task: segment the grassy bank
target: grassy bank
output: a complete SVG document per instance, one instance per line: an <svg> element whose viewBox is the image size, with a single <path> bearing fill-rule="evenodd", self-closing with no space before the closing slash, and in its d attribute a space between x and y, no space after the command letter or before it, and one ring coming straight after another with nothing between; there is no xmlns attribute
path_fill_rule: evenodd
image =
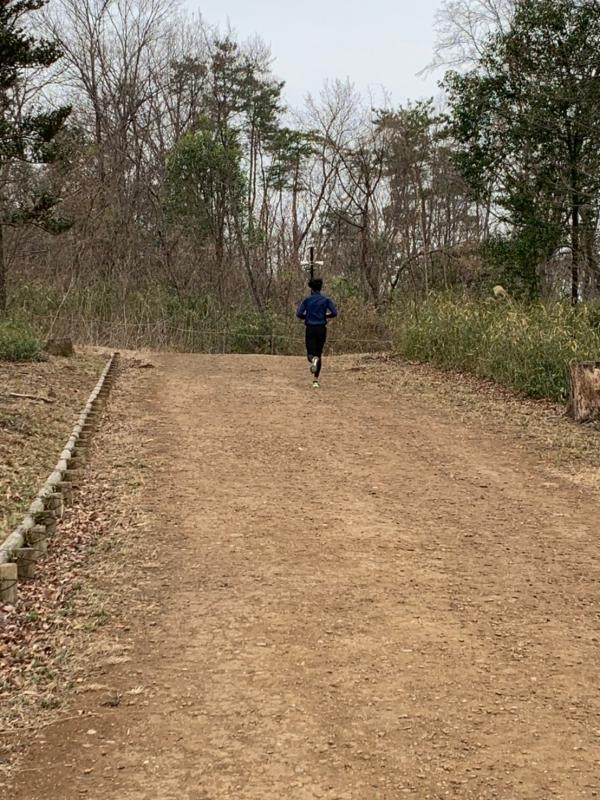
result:
<svg viewBox="0 0 600 800"><path fill-rule="evenodd" d="M594 360L600 358L600 308L584 304L575 310L569 304L551 303L522 304L488 299L475 299L464 296L436 295L421 303L397 306L393 314L392 327L395 352L410 360L433 363L439 367L469 372L519 390L533 397L564 401L568 393L568 365L573 360Z"/></svg>

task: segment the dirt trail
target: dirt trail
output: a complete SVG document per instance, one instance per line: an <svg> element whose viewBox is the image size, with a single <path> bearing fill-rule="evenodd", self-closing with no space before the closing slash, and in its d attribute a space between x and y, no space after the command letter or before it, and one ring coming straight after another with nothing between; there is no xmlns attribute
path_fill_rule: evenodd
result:
<svg viewBox="0 0 600 800"><path fill-rule="evenodd" d="M321 392L311 392L304 361L276 358L164 356L154 374L152 395L135 400L133 408L150 439L146 453L154 472L144 495L157 557L142 567L150 603L167 590L156 625L132 618L133 663L114 667L113 682L125 692L140 684L144 702L97 710L91 734L89 720L67 720L48 729L45 742L32 747L31 770L19 775L11 800L226 800L379 800L443 798L577 799L600 796L600 697L597 690L600 655L600 501L590 492L551 474L519 445L452 418L443 402L414 397L409 380L396 392L369 382L343 360L328 363Z"/></svg>

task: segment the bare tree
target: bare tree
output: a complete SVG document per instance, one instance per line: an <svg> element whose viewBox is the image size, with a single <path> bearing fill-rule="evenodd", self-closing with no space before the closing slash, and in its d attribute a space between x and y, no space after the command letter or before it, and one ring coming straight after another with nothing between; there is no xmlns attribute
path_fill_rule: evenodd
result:
<svg viewBox="0 0 600 800"><path fill-rule="evenodd" d="M46 27L61 43L64 53L61 85L76 110L74 116L84 141L94 143L80 180L77 207L85 209L84 216L95 217L93 248L98 267L109 277L116 269L133 270L141 255L137 224L145 201L146 165L150 160L147 131L151 104L157 92L155 75L161 73L156 63L156 52L175 7L169 0L57 0L45 20ZM95 175L88 173L92 164Z"/></svg>
<svg viewBox="0 0 600 800"><path fill-rule="evenodd" d="M488 37L495 32L508 30L514 12L516 0L445 0L436 14L435 23L436 39L434 60L426 70L436 69L443 66L466 67L474 65L482 53L482 46Z"/></svg>

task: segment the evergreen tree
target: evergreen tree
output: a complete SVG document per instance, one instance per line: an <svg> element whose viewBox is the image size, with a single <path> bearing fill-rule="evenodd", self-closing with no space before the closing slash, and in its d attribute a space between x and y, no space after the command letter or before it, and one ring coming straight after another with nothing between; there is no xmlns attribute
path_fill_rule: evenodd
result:
<svg viewBox="0 0 600 800"><path fill-rule="evenodd" d="M444 83L449 92L451 112L450 130L459 147L458 166L476 196L489 198L510 228L511 251L518 254L523 267L521 277L531 295L537 292L537 266L547 260L560 245L571 247L571 296L574 303L579 299L582 258L582 237L594 237L600 202L600 127L597 116L600 99L600 81L598 73L598 53L600 49L600 14L596 0L519 0L510 29L490 37L484 48L477 68L465 74L447 73Z"/></svg>
<svg viewBox="0 0 600 800"><path fill-rule="evenodd" d="M63 228L63 223L52 214L57 200L40 179L34 167L29 189L23 186L23 165L48 165L57 158L58 152L56 137L61 130L70 111L68 106L46 111L21 105L20 94L23 79L29 70L49 67L60 58L60 50L54 42L34 36L27 28L27 15L40 9L46 4L46 0L4 0L0 4L0 313L5 312L7 303L6 270L2 235L4 226L33 223L53 232Z"/></svg>

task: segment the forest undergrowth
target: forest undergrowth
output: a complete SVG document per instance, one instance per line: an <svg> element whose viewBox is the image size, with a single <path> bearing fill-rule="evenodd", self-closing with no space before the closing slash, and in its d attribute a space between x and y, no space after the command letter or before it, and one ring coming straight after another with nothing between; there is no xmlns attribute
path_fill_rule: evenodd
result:
<svg viewBox="0 0 600 800"><path fill-rule="evenodd" d="M340 316L330 328L329 347L330 355L386 351L410 361L423 362L492 380L530 396L564 402L568 394L568 370L570 362L600 359L600 306L587 302L573 308L568 302L523 302L442 291L419 299L397 298L387 308L378 310L351 295L339 297ZM13 296L10 320L0 330L0 359L21 360L40 357L38 342L49 336L69 336L79 343L131 349L169 350L187 352L298 355L303 354L303 328L295 317L295 299L261 312L247 306L223 308L207 296L183 296L158 285L125 292L101 284L61 295L39 285L23 287Z"/></svg>

